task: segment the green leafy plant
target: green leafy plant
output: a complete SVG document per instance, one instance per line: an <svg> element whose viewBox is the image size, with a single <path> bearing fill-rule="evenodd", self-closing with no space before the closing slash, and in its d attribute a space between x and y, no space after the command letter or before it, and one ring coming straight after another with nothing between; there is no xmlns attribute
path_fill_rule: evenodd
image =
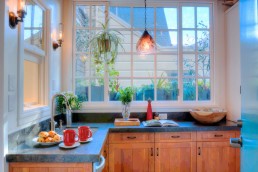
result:
<svg viewBox="0 0 258 172"><path fill-rule="evenodd" d="M103 30L98 33L91 39L90 44L91 50L94 58L94 62L96 65L104 63L105 64L114 64L118 53L118 48L119 46L123 48L122 43L121 45L122 40L120 36L122 36L123 35L119 32L115 30L112 30L108 28L108 24L109 20L107 20L107 21L105 24L101 23L102 28Z"/></svg>
<svg viewBox="0 0 258 172"><path fill-rule="evenodd" d="M130 103L132 101L133 93L134 95L134 91L131 87L127 87L124 89L119 89L119 93L120 95L119 99L122 103L123 104L125 105Z"/></svg>
<svg viewBox="0 0 258 172"><path fill-rule="evenodd" d="M78 97L71 92L62 92L61 94L65 95L67 97L68 101L69 104L72 110L78 110L80 109L82 104L81 101L79 101ZM58 114L62 114L66 113L66 106L64 98L65 97L59 96L56 99L56 110Z"/></svg>

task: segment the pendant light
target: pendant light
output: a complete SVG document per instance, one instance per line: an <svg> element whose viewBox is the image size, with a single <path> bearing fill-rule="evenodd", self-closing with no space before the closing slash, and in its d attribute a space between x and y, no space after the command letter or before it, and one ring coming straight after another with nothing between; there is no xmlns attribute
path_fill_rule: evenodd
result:
<svg viewBox="0 0 258 172"><path fill-rule="evenodd" d="M140 54L150 54L155 52L156 50L156 44L154 40L150 34L148 32L146 28L146 19L147 21L146 12L146 0L145 1L145 30L140 38L137 43L136 48L137 52Z"/></svg>

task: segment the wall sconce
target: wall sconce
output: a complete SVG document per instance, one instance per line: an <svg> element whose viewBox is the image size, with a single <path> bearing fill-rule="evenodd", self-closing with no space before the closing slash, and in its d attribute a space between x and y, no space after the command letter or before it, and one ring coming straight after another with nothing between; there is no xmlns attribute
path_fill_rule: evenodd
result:
<svg viewBox="0 0 258 172"><path fill-rule="evenodd" d="M61 22L59 25L58 38L58 40L53 42L53 49L56 50L57 48L62 46L63 40L63 29L62 28L63 26Z"/></svg>
<svg viewBox="0 0 258 172"><path fill-rule="evenodd" d="M9 24L10 28L15 29L17 24L20 22L23 22L23 20L25 17L27 13L26 10L26 0L20 0L20 8L17 12L18 16L16 16L14 12L9 12Z"/></svg>

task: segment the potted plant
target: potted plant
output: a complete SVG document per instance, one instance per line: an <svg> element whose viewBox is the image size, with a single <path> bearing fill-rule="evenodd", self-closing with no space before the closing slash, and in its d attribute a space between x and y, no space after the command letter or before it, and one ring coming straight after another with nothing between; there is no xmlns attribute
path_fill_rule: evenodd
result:
<svg viewBox="0 0 258 172"><path fill-rule="evenodd" d="M117 56L118 48L120 45L123 49L122 43L121 45L122 40L120 36L122 36L123 35L119 32L108 28L108 23L109 21L108 20L105 24L101 23L102 27L103 30L96 34L91 40L89 45L90 45L92 53L94 58L94 63L97 64L95 65L104 63L105 64L114 64L115 60Z"/></svg>
<svg viewBox="0 0 258 172"><path fill-rule="evenodd" d="M122 111L122 115L124 119L124 120L128 120L130 116L130 103L131 103L134 92L132 88L131 87L127 87L124 89L119 89L119 93L120 95L119 99L121 102L123 106Z"/></svg>
<svg viewBox="0 0 258 172"><path fill-rule="evenodd" d="M69 104L72 110L79 110L81 107L81 103L82 105L81 101L79 101L78 97L71 92L65 92L61 93L63 94L67 97L68 101ZM65 101L63 97L59 96L58 98L57 96L56 103L56 110L58 114L65 114L66 112L66 108Z"/></svg>

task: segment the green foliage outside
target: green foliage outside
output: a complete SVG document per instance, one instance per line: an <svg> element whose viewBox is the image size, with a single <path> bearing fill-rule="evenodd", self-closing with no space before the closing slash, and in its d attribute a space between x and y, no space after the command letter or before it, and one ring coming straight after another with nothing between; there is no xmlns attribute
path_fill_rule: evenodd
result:
<svg viewBox="0 0 258 172"><path fill-rule="evenodd" d="M78 110L80 109L82 104L81 105L81 101L79 101L78 97L71 92L62 92L61 94L65 95L68 100L68 102L72 110ZM66 105L64 97L60 96L59 95L56 99L56 110L58 114L65 114L66 112Z"/></svg>

